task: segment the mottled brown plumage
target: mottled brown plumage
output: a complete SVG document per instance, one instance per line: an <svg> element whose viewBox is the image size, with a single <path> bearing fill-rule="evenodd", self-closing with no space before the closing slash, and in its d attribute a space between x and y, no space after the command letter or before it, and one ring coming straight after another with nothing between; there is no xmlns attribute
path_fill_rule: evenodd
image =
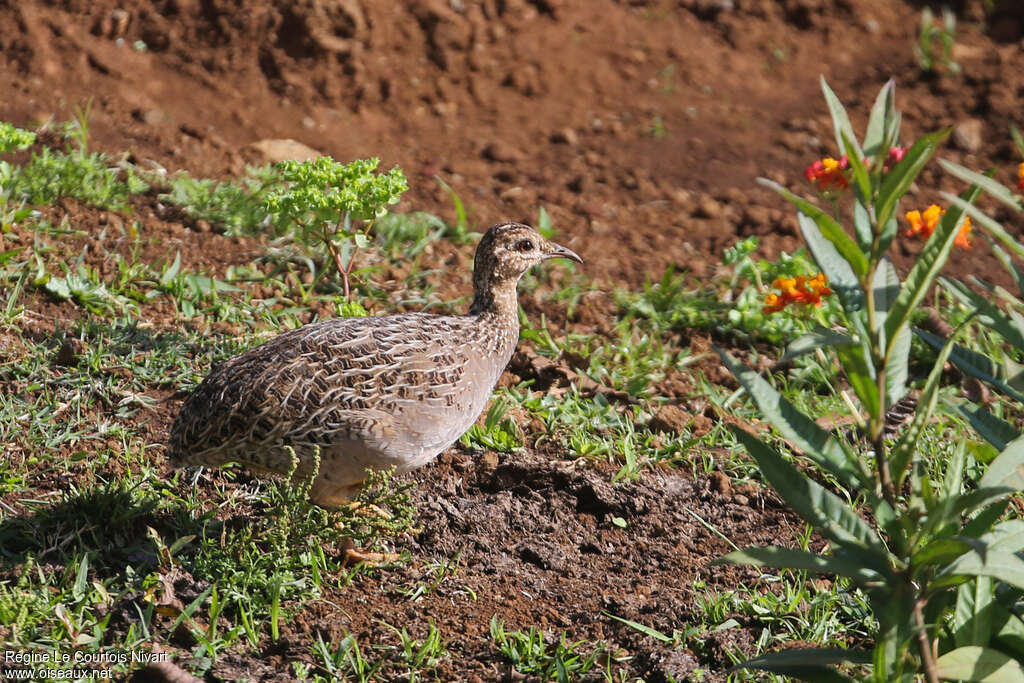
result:
<svg viewBox="0 0 1024 683"><path fill-rule="evenodd" d="M299 476L310 474L315 446L321 448L321 468L310 495L316 503L330 507L343 504L358 490L368 468L407 471L428 463L472 425L482 411L517 342L519 332L516 285L526 269L547 258L564 257L582 262L574 252L548 241L527 225L505 222L491 227L479 242L474 263L474 298L468 314L447 316L418 313L322 321L289 331L216 367L185 402L171 430L170 459L178 466L240 463L259 470L285 474L292 464L285 446L292 446L299 460Z"/></svg>

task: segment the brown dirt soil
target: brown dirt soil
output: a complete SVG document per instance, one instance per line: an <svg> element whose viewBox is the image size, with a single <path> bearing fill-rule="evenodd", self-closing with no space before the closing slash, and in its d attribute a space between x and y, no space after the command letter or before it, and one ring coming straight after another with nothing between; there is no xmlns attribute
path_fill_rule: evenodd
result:
<svg viewBox="0 0 1024 683"><path fill-rule="evenodd" d="M254 142L290 137L338 159L374 156L406 170L411 187L398 210L425 210L452 219L452 202L434 176L453 186L467 206L475 230L503 218L533 221L539 205L549 210L563 242L584 256L586 273L600 289L635 288L673 266L699 280L715 270L723 250L745 235L758 235L768 258L798 245L792 212L753 181L761 175L804 190L802 170L812 159L833 153L831 126L817 80L824 73L861 128L874 95L887 79L895 78L907 138L952 125L962 132L940 155L974 168L994 167L1006 183L1018 163L1007 129L1024 126L1024 15L1011 0L984 15L981 1L962 2L956 56L965 74L960 78L923 75L912 54L921 4L891 0L479 0L302 0L20 0L0 7L0 119L28 127L69 118L90 99L92 148L200 176L235 176L260 157ZM440 627L451 655L439 674L449 680L496 680L508 674L489 643L487 623L497 613L513 627L536 625L580 639L606 639L633 655L632 670L650 681L687 679L697 667L712 671L705 680L724 680L730 651L749 652L758 632L741 628L713 634L698 650L673 651L602 615L605 611L668 632L694 621L694 581L705 579L712 590L756 577L744 569L708 568L729 547L695 518L699 517L738 544L792 543L802 528L763 491L730 492L728 482L666 470L629 484L613 485L608 470L576 467L546 451L474 460L456 448L417 474L418 534L403 541L414 561L386 576L391 587L422 579L427 565L461 553L458 584L477 596L442 587L414 602L366 577L299 616L260 661L226 657L215 665L208 680L280 680L286 661L309 659L310 634L352 632L364 643L395 638L380 622L401 623L421 638L430 619ZM223 237L176 214L148 195L134 199L131 218L66 202L46 211L54 223L65 217L94 240L108 223L136 219L149 240L145 257L162 260L180 251L187 266L217 272L249 261L261 248L254 240ZM46 337L82 314L75 306L29 297L28 333ZM443 292L465 295L470 253L440 245L428 258L451 269ZM615 311L608 297L596 293L569 328L600 331ZM992 257L981 247L953 256L954 273L999 272ZM956 183L928 170L912 196L924 207ZM178 400L167 395L151 425L153 442L160 443ZM920 247L906 244L896 260L904 269ZM0 334L0 356L18 351ZM722 369L708 366L706 374L723 382ZM545 305L523 301L532 316Z"/></svg>

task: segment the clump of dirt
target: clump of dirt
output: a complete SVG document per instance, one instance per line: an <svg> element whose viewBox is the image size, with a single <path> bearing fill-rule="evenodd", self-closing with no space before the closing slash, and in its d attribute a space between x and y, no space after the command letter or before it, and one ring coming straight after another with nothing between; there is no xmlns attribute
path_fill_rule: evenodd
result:
<svg viewBox="0 0 1024 683"><path fill-rule="evenodd" d="M723 490L709 478L695 479L671 470L650 474L635 482L611 483L616 470L580 461L559 460L531 452L471 455L454 449L413 477L418 481L412 497L418 509L417 532L397 547L412 552L413 563L387 572L388 589L367 595L378 579L359 577L355 586L324 597L331 605L316 605L299 616L292 628L308 635L320 630L337 637L338 613L347 614L342 626L365 642L391 642L395 635L379 622L419 624L430 617L448 638L452 654L439 671L442 681L476 673L485 680L496 680L508 669L490 640L490 617L498 613L511 630L536 626L552 636L568 631L571 639L604 640L623 657L633 657L629 669L648 680L684 679L697 667L719 671L731 665L727 653L751 638L743 629L706 636L678 651L608 616L639 622L669 635L682 624L699 624L702 618L693 599L704 589L695 588L696 575L705 580L709 592L758 578L757 571L740 567L709 567L712 560L732 549L725 537L742 546L798 538L803 524L755 489ZM439 558L454 559L458 569L432 591L411 600L400 588L425 580L425 569Z"/></svg>

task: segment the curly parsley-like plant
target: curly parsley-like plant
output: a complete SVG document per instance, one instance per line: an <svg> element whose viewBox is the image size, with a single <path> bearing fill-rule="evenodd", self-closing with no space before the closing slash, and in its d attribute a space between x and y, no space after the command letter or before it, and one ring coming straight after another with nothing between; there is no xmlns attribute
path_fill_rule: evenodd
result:
<svg viewBox="0 0 1024 683"><path fill-rule="evenodd" d="M376 173L380 159L372 158L343 164L326 155L306 162L285 161L275 165L286 185L267 194L264 201L267 210L287 222L294 223L296 240L307 247L320 242L325 246L342 278L345 298L351 299L350 280L358 250L367 246L374 221L388 212L388 206L395 204L409 187L404 174L398 166L385 173Z"/></svg>

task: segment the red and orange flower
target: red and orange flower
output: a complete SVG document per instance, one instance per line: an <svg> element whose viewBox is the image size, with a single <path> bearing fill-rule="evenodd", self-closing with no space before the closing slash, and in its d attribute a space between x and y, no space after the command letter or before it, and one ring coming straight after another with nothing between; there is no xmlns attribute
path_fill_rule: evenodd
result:
<svg viewBox="0 0 1024 683"><path fill-rule="evenodd" d="M778 278L771 283L773 288L779 290L780 293L772 292L765 297L765 305L762 310L765 314L774 313L780 311L788 305L798 303L806 305L820 306L822 297L833 294L832 290L827 286L827 279L822 272L812 277L806 276L799 276L792 278Z"/></svg>
<svg viewBox="0 0 1024 683"><path fill-rule="evenodd" d="M910 226L904 234L909 237L918 237L925 240L930 238L946 211L937 205L932 204L923 212L916 210L906 212L905 217ZM954 245L967 249L971 248L969 236L973 228L969 217L965 217L960 229L954 241Z"/></svg>
<svg viewBox="0 0 1024 683"><path fill-rule="evenodd" d="M849 186L849 181L846 172L849 167L849 161L847 156L843 155L839 160L829 157L817 160L806 168L804 174L808 181L816 185L820 191L843 190Z"/></svg>
<svg viewBox="0 0 1024 683"><path fill-rule="evenodd" d="M1018 176L1018 186L1021 191L1024 192L1024 161L1019 166L1017 174Z"/></svg>

